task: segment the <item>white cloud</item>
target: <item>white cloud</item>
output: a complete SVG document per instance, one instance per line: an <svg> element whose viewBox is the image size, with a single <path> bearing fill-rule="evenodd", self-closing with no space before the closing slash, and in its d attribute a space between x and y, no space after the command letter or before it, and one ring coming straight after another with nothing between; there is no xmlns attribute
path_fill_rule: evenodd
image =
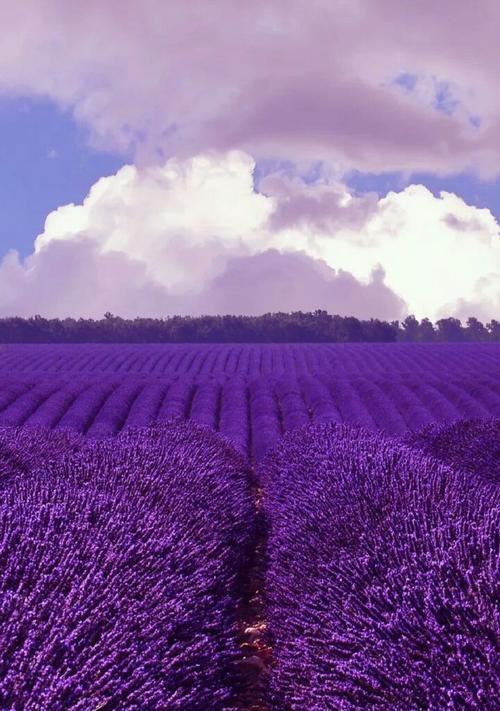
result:
<svg viewBox="0 0 500 711"><path fill-rule="evenodd" d="M438 318L445 308L460 315L470 305L485 319L498 316L498 276L500 272L499 226L489 210L475 208L449 192L436 197L422 185L413 185L378 200L353 197L338 180L329 185L324 178L315 186L301 184L300 178L277 176L266 181L268 195L255 192L252 181L253 159L243 152L211 153L184 160L172 159L157 167L124 166L116 175L98 180L82 205L64 205L47 217L44 231L36 240L34 253L23 261L12 251L0 265L0 307L2 314L29 313L100 315L108 310L129 315L251 310L252 298L259 309L286 308L323 308L355 315L380 314L388 318L401 317L405 308L420 317ZM243 278L242 265L247 265L248 277ZM284 221L275 219L287 208ZM313 290L315 272L319 279Z"/></svg>
<svg viewBox="0 0 500 711"><path fill-rule="evenodd" d="M465 322L469 317L474 316L480 320L487 322L490 318L500 319L500 273L496 271L479 279L473 292L468 298L459 298L454 303L448 304L443 307L438 315L445 318L450 312Z"/></svg>
<svg viewBox="0 0 500 711"><path fill-rule="evenodd" d="M219 265L217 259L233 253L242 254L264 248L266 240L259 231L273 209L273 201L253 191L252 179L253 160L242 152L231 152L225 155L200 155L184 161L172 159L162 166L139 169L131 165L124 166L113 176L100 179L92 188L82 205L65 205L47 216L44 233L36 238L35 249L38 253L52 241L77 239L83 235L92 237L99 245L101 252L121 251L144 264L149 275L167 287L197 288L199 278L207 279Z"/></svg>
<svg viewBox="0 0 500 711"><path fill-rule="evenodd" d="M325 236L316 238L317 253L328 261L340 264L359 278L365 278L376 260L385 268L387 285L405 299L411 312L419 316L435 317L446 304L452 304L460 299L474 299L480 281L492 273L500 274L500 244L498 224L489 210L469 206L458 196L445 192L436 197L423 185L412 185L400 192L391 192L379 201L377 212L361 229L363 248L356 243L360 236L344 230L337 232L335 239ZM483 309L492 316L496 313L490 293L482 292ZM474 224L475 230L463 230L463 224Z"/></svg>

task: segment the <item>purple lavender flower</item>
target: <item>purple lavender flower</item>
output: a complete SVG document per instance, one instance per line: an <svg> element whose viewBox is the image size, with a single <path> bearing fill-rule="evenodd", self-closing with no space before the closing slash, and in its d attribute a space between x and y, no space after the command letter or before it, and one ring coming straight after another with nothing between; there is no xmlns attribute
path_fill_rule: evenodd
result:
<svg viewBox="0 0 500 711"><path fill-rule="evenodd" d="M324 424L289 433L263 465L260 478L267 489L265 508L270 528L266 585L266 610L275 663L270 676L270 707L278 709L321 711L332 709L394 709L398 711L457 709L492 710L498 708L499 689L498 532L500 493L498 487L446 466L389 438L344 426Z"/></svg>
<svg viewBox="0 0 500 711"><path fill-rule="evenodd" d="M28 475L41 467L45 467L59 461L65 457L70 456L83 446L84 441L77 433L55 430L34 426L25 426L17 428L12 427L0 428L0 489L8 483L13 476Z"/></svg>
<svg viewBox="0 0 500 711"><path fill-rule="evenodd" d="M435 457L439 460L454 467L474 474L487 480L500 483L500 419L493 419L487 420L473 419L471 420L462 420L449 424L436 423L416 433L406 435L405 440L407 444Z"/></svg>
<svg viewBox="0 0 500 711"><path fill-rule="evenodd" d="M16 477L5 487L0 504L0 708L87 711L91 709L162 709L192 711L231 709L240 688L237 609L241 596L241 573L247 567L253 515L243 460L225 440L197 426L180 424L144 430L131 430L110 439L88 439L82 450L62 461Z"/></svg>

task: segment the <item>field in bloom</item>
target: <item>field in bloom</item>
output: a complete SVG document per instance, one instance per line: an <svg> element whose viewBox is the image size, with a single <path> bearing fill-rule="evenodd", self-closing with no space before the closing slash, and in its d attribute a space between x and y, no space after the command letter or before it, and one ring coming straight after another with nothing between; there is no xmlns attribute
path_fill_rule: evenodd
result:
<svg viewBox="0 0 500 711"><path fill-rule="evenodd" d="M406 711L454 709L497 710L500 693L500 618L498 605L500 488L500 344L200 345L1 346L0 352L0 709L22 710L133 711L324 711L364 709Z"/></svg>
<svg viewBox="0 0 500 711"><path fill-rule="evenodd" d="M110 435L132 427L166 421L175 416L203 424L229 437L240 451L259 462L285 432L307 424L329 422L352 424L398 436L434 423L450 422L460 418L500 418L500 344L467 343L463 344L314 344L238 345L187 344L159 345L16 345L0 347L0 426L39 425L71 430L94 437Z"/></svg>

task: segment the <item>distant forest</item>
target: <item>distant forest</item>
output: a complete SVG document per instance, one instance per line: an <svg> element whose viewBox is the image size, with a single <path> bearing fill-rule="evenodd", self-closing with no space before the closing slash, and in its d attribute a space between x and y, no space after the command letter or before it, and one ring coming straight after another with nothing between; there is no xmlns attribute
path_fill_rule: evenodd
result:
<svg viewBox="0 0 500 711"><path fill-rule="evenodd" d="M30 318L10 317L0 319L0 343L79 343L83 342L156 343L203 342L455 342L465 341L478 342L500 342L500 322L494 319L485 325L472 316L464 325L458 318L439 319L434 325L427 317L419 321L412 315L402 321L360 320L356 318L332 315L320 309L314 312L271 313L260 316L240 316L230 315L194 317L186 316L175 316L164 318L146 318L124 319L107 312L102 319L47 319L37 315Z"/></svg>

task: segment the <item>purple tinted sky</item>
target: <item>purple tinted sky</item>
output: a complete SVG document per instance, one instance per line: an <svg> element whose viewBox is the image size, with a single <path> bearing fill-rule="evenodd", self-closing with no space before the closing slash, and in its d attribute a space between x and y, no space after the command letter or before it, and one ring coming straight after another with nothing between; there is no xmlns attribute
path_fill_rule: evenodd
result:
<svg viewBox="0 0 500 711"><path fill-rule="evenodd" d="M117 0L62 3L58 0L25 0L22 13L0 1L0 237L0 314L101 314L111 309L125 316L212 310L300 308L312 294L286 288L294 280L301 288L321 277L310 307L325 302L330 311L354 315L390 313L394 319L409 313L436 319L444 315L494 317L500 312L500 113L498 82L500 5L493 0L403 3L399 0L261 0L252 2L180 0ZM254 289L262 296L257 307Z"/></svg>

